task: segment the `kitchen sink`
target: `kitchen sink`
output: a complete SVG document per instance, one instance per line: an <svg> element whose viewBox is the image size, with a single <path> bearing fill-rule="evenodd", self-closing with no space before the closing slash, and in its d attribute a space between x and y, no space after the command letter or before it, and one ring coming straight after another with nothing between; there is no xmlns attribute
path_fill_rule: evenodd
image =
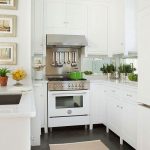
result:
<svg viewBox="0 0 150 150"><path fill-rule="evenodd" d="M0 105L15 105L19 104L22 96L22 94L9 94L7 95L0 95Z"/></svg>

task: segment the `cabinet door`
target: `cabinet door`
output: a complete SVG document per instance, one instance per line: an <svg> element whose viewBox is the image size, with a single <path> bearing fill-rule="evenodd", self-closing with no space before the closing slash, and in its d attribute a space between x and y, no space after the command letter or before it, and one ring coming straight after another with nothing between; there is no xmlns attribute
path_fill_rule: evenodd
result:
<svg viewBox="0 0 150 150"><path fill-rule="evenodd" d="M149 43L150 35L150 28L149 30L150 24L150 7L146 9L145 10L138 14L138 72L139 76L138 87L138 101L142 102L140 103L146 103L144 104L150 105L150 96L149 92L150 86L150 72L147 65L149 64L150 48L150 41Z"/></svg>
<svg viewBox="0 0 150 150"><path fill-rule="evenodd" d="M94 54L107 55L108 53L108 6L103 4L95 3L97 4L93 3L95 4L89 4L88 9L88 45L89 43L88 50L88 54Z"/></svg>
<svg viewBox="0 0 150 150"><path fill-rule="evenodd" d="M45 28L44 26L45 33L49 33L53 34L51 33L58 34L63 34L65 33L66 23L66 1L64 0L45 0L44 3L44 20Z"/></svg>
<svg viewBox="0 0 150 150"><path fill-rule="evenodd" d="M109 55L119 54L124 53L124 22L125 24L124 17L124 5L123 0L119 1L121 0L112 0L111 5L110 3L109 20L109 25L108 23L109 29L109 44L108 42L109 48Z"/></svg>
<svg viewBox="0 0 150 150"><path fill-rule="evenodd" d="M109 95L106 96L108 96L107 101L107 125L109 129L110 129L118 135L120 136L121 135L122 121L122 117L121 102L120 104L119 100L114 99L113 97L109 97Z"/></svg>
<svg viewBox="0 0 150 150"><path fill-rule="evenodd" d="M138 143L137 150L149 150L150 148L150 140L149 142L150 136L150 129L149 131L150 123L150 118L149 120L150 113L150 109L149 107L139 106L138 107Z"/></svg>
<svg viewBox="0 0 150 150"><path fill-rule="evenodd" d="M91 123L93 124L97 124L101 123L105 124L105 120L106 116L105 118L106 114L105 116L106 110L105 94L104 92L105 92L104 88L105 90L105 86L100 84L99 84L94 83L90 85L91 91L90 97L91 109Z"/></svg>
<svg viewBox="0 0 150 150"><path fill-rule="evenodd" d="M66 21L67 25L67 33L70 34L74 34L76 35L81 34L85 34L87 31L87 8L85 4L81 2L70 2L70 0L68 0L66 6L66 17L67 23Z"/></svg>
<svg viewBox="0 0 150 150"><path fill-rule="evenodd" d="M123 113L121 114L123 114L122 119L123 119L122 124L123 122L122 128L123 126L122 131L122 136L125 141L129 144L135 148L136 148L137 142L137 105L134 103L124 102L123 105L123 110L122 108Z"/></svg>
<svg viewBox="0 0 150 150"><path fill-rule="evenodd" d="M43 92L44 94L44 89L42 84L40 85L34 86L35 95L36 107L37 113L37 117L39 117L40 122L40 126L43 127L44 127L45 123L45 112L44 103L45 105L44 99L45 101L44 97Z"/></svg>

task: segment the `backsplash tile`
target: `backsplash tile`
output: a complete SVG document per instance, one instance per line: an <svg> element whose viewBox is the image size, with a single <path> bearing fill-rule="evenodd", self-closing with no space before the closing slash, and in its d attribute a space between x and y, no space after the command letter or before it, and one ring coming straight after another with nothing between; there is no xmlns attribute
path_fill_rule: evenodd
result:
<svg viewBox="0 0 150 150"><path fill-rule="evenodd" d="M112 63L118 68L120 64L129 64L133 63L134 66L137 70L136 69L135 73L138 73L138 68L137 58L129 58L123 59L120 57L109 58L107 57L102 58L97 56L93 56L95 57L89 57L83 58L82 71L91 71L95 74L102 74L102 71L101 73L100 69L103 65L104 64L110 64Z"/></svg>

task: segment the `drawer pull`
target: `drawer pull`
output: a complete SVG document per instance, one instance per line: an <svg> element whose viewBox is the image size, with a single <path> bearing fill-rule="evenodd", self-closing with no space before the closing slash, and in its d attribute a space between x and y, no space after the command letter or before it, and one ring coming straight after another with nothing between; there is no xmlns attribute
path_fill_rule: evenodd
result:
<svg viewBox="0 0 150 150"><path fill-rule="evenodd" d="M132 97L132 95L128 94L127 95L128 97Z"/></svg>
<svg viewBox="0 0 150 150"><path fill-rule="evenodd" d="M113 90L111 91L114 93L117 91Z"/></svg>

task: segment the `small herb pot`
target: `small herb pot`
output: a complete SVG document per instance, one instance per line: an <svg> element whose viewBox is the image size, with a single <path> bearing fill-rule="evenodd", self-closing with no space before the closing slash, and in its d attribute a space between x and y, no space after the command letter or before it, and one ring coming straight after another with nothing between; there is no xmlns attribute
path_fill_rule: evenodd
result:
<svg viewBox="0 0 150 150"><path fill-rule="evenodd" d="M112 73L107 73L107 79L111 79L112 77Z"/></svg>
<svg viewBox="0 0 150 150"><path fill-rule="evenodd" d="M0 76L0 85L3 86L7 86L8 77L6 76L4 77Z"/></svg>

